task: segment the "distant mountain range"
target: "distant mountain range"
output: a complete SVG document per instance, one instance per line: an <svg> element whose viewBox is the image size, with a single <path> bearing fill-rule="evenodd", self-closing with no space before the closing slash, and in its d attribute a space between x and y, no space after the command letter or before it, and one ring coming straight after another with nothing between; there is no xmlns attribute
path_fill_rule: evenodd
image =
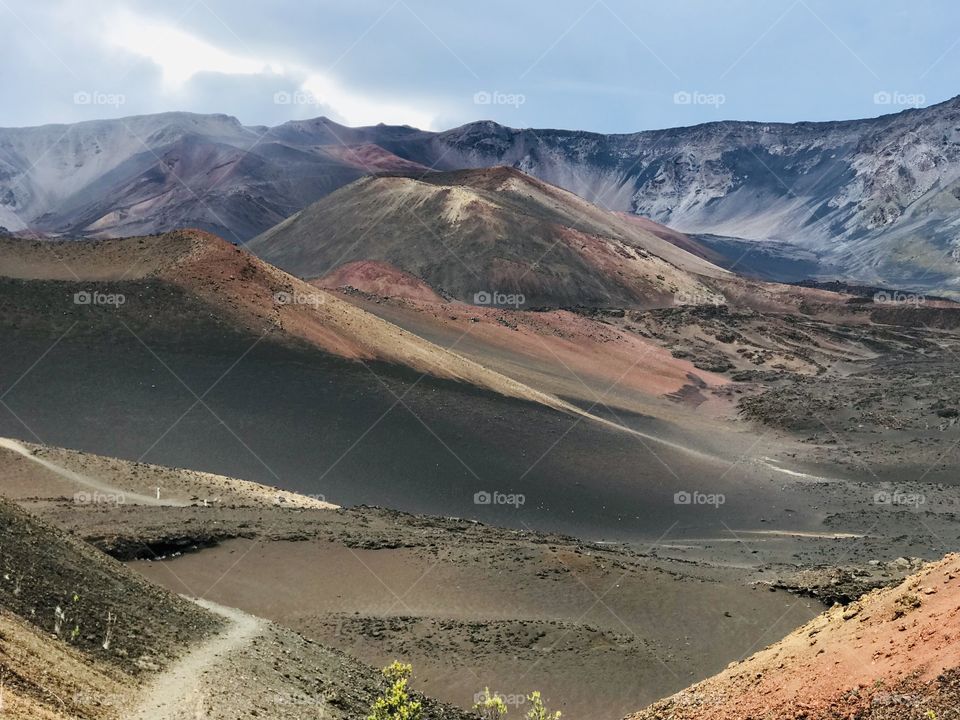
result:
<svg viewBox="0 0 960 720"><path fill-rule="evenodd" d="M722 264L770 278L797 279L805 275L953 294L960 293L960 107L960 98L937 105L867 120L797 124L718 122L693 127L615 135L571 131L514 129L483 121L440 133L393 126L347 128L324 118L291 122L275 127L246 127L230 116L175 113L31 128L0 129L0 224L9 230L91 236L133 235L192 225L244 242L335 190L369 173L418 175L428 171L508 165L573 192L604 208L645 216L694 236L724 259ZM759 247L752 241L777 241Z"/></svg>

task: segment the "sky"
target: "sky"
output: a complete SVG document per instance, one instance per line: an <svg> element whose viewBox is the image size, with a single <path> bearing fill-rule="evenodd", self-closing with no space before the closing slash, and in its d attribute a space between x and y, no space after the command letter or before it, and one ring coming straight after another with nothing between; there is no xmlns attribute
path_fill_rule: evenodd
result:
<svg viewBox="0 0 960 720"><path fill-rule="evenodd" d="M234 115L247 125L268 125L323 115L348 125L403 124L439 131L481 119L515 127L560 128L610 133L674 127L718 120L809 121L870 117L940 102L960 93L960 4L945 0L669 0L272 0L265 2L229 0L0 0L1 127L26 126L180 110Z"/></svg>

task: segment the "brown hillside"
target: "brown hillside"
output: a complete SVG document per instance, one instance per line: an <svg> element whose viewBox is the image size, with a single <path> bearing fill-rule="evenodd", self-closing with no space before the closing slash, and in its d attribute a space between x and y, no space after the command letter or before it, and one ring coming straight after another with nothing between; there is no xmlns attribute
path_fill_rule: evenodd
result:
<svg viewBox="0 0 960 720"><path fill-rule="evenodd" d="M262 258L302 278L324 277L345 263L366 260L386 263L425 281L440 294L472 303L481 291L524 295L524 306L660 307L674 305L678 297L710 297L714 295L703 279L726 277L726 272L618 215L593 205L579 197L510 168L498 168L428 174L416 179L397 175L364 178L311 205L250 242L250 248Z"/></svg>
<svg viewBox="0 0 960 720"><path fill-rule="evenodd" d="M633 720L746 720L774 719L835 720L842 718L861 720L951 720L960 714L960 555L954 554L926 568L897 587L874 592L846 607L836 606L778 642L717 675L629 717Z"/></svg>

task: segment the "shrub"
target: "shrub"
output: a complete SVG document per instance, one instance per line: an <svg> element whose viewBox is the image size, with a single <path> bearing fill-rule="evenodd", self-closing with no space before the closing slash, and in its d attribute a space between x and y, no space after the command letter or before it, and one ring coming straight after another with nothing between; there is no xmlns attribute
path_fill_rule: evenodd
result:
<svg viewBox="0 0 960 720"><path fill-rule="evenodd" d="M479 701L473 707L474 710L482 720L500 720L507 715L508 709L502 697L495 694L491 694L489 688L485 688L483 695Z"/></svg>
<svg viewBox="0 0 960 720"><path fill-rule="evenodd" d="M544 705L539 691L534 691L527 697L531 704L530 708L526 714L526 720L559 720L561 716L561 711L556 711L551 713Z"/></svg>
<svg viewBox="0 0 960 720"><path fill-rule="evenodd" d="M381 670L383 674L391 684L389 690L374 702L367 720L422 720L422 702L410 700L408 688L409 679L412 673L412 666L395 661Z"/></svg>

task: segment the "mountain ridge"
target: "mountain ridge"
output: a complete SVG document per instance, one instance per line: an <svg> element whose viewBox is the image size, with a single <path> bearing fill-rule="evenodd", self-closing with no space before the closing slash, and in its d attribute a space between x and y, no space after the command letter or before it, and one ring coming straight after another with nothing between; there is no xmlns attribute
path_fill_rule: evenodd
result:
<svg viewBox="0 0 960 720"><path fill-rule="evenodd" d="M38 125L0 126L0 131L38 129L56 127L67 127L168 116L218 118L231 121L241 127L253 130L275 130L283 127L314 122L322 122L346 129L366 129L385 128L422 133L438 134L457 131L470 126L483 124L517 130L539 130L585 134L603 137L620 137L671 130L679 130L725 124L794 126L823 126L867 122L893 116L926 111L952 104L960 105L960 93L941 101L920 107L906 107L896 112L884 113L871 117L857 117L840 120L811 120L779 121L723 119L683 125L623 132L606 133L591 130L570 128L514 128L488 118L475 120L440 131L425 130L406 124L395 125L381 122L374 125L350 126L340 123L325 115L308 118L287 120L275 126L259 125L245 125L237 116L230 113L205 113L186 110L171 110L154 113L142 113L114 118L96 118L69 123L42 123Z"/></svg>
<svg viewBox="0 0 960 720"><path fill-rule="evenodd" d="M150 233L193 225L241 243L362 175L401 169L415 175L421 167L440 171L508 165L613 210L643 216L691 235L706 234L748 242L779 240L815 254L814 279L838 279L954 294L960 292L960 267L956 263L960 225L960 100L953 98L938 104L860 120L779 123L719 121L677 128L607 135L585 131L512 128L483 120L440 132L385 125L350 128L326 118L290 121L274 127L244 126L234 116L172 113L31 128L0 129L0 224L13 231L29 229L55 235L104 237Z"/></svg>

